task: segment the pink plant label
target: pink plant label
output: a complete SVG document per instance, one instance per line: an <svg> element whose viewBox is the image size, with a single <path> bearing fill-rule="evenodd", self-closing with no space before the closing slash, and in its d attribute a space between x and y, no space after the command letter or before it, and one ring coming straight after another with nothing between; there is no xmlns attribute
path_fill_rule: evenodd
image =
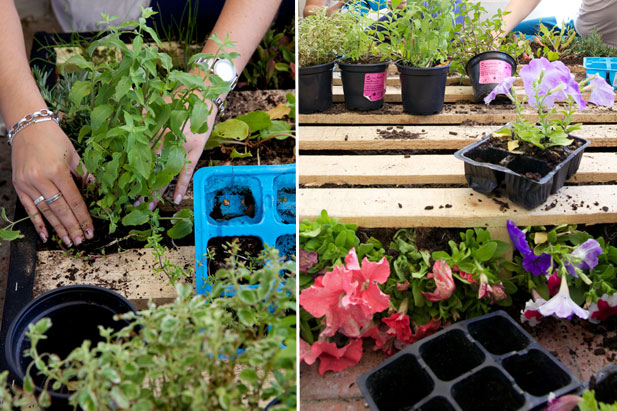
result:
<svg viewBox="0 0 617 411"><path fill-rule="evenodd" d="M365 74L363 96L370 101L377 101L383 99L385 95L385 90L387 71L382 73L369 73Z"/></svg>
<svg viewBox="0 0 617 411"><path fill-rule="evenodd" d="M479 83L484 84L499 83L506 78L512 76L512 66L508 63L504 61L500 60L485 60L480 62L479 67Z"/></svg>

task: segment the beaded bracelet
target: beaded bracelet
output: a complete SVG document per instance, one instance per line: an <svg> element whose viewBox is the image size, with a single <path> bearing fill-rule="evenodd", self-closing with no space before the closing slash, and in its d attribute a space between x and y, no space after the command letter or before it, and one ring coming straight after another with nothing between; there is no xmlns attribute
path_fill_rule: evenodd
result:
<svg viewBox="0 0 617 411"><path fill-rule="evenodd" d="M9 145L11 145L13 139L17 134L28 126L36 123L41 122L53 120L59 125L59 119L57 115L52 111L48 109L43 109L41 110L27 115L14 125L11 128L8 132L7 136Z"/></svg>

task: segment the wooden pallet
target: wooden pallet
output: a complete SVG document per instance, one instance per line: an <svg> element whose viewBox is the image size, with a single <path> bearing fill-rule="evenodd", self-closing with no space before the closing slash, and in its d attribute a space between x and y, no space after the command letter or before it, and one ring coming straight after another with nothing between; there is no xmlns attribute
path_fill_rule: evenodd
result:
<svg viewBox="0 0 617 411"><path fill-rule="evenodd" d="M591 107L576 115L575 121L587 123L576 134L591 140L591 148L585 152L579 171L559 192L549 197L546 203L533 210L526 210L503 197L482 195L468 188L464 176L464 163L454 158L453 152L489 134L502 124L516 118L512 106L485 106L481 104L446 104L443 113L430 116L405 115L400 104L387 104L383 110L364 112L348 112L338 105L326 112L299 116L300 130L298 170L299 176L299 218L316 218L323 208L343 222L355 223L365 227L488 227L499 238L506 238L505 225L508 218L520 225L539 224L592 224L617 222L617 106L609 108ZM526 115L531 121L537 116L529 110ZM428 154L410 150L432 150Z"/></svg>

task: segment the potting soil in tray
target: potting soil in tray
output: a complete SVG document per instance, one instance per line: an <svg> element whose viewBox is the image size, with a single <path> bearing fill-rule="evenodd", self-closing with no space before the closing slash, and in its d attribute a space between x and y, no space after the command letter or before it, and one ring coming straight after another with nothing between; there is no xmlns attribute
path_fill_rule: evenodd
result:
<svg viewBox="0 0 617 411"><path fill-rule="evenodd" d="M564 185L566 180L576 173L579 167L585 148L589 145L589 141L578 137L570 136L579 145L568 153L564 160L553 166L546 161L523 155L511 153L506 150L487 146L486 142L492 137L489 136L481 140L458 150L454 155L465 162L465 177L470 187L474 190L484 194L489 194L498 188L503 181L505 182L507 197L512 201L528 209L533 209L546 201L549 195L556 192Z"/></svg>
<svg viewBox="0 0 617 411"><path fill-rule="evenodd" d="M579 380L502 310L477 318L457 323L407 347L375 368L361 375L356 382L372 410L527 410L546 403L551 392L558 396L577 390L581 385Z"/></svg>
<svg viewBox="0 0 617 411"><path fill-rule="evenodd" d="M201 294L208 293L212 287L206 283L208 272L208 266L205 262L208 244L219 242L224 237L235 237L244 238L253 242L257 240L266 245L278 248L280 255L288 257L295 255L296 231L296 220L295 163L286 165L206 167L196 171L194 178L195 247L197 267L196 272L196 291Z"/></svg>

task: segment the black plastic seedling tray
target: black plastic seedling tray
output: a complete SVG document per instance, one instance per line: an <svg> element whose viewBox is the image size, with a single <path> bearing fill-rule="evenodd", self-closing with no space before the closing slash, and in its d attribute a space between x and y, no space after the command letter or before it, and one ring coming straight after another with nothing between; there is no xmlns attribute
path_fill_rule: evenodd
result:
<svg viewBox="0 0 617 411"><path fill-rule="evenodd" d="M361 391L372 410L403 410L508 411L533 409L546 403L551 392L558 397L582 387L580 381L519 325L502 310L477 318L457 323L407 347L378 366L360 376L357 381Z"/></svg>
<svg viewBox="0 0 617 411"><path fill-rule="evenodd" d="M579 167L585 148L589 145L589 141L579 137L569 136L573 139L582 143L578 148L572 151L566 159L553 168L543 161L526 156L513 154L507 151L490 147L482 148L483 143L491 137L489 136L481 140L458 150L454 155L465 162L465 176L470 188L483 194L488 194L497 189L505 179L505 184L507 197L512 201L528 209L533 209L546 201L549 195L555 193L564 185L566 180L576 173ZM507 167L497 164L509 155L516 156ZM543 177L537 181L523 175L528 172L538 172Z"/></svg>

